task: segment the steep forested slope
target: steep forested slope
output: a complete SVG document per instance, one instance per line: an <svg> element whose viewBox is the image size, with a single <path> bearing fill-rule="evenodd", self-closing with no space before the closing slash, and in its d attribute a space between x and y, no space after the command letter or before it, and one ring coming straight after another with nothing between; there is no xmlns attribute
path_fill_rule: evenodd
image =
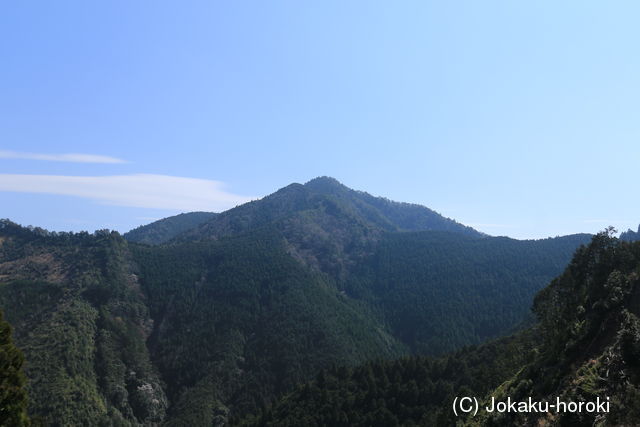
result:
<svg viewBox="0 0 640 427"><path fill-rule="evenodd" d="M245 418L241 423L254 426L333 425L338 426L407 425L534 426L599 426L638 425L640 416L640 242L624 243L606 232L596 235L590 244L579 249L565 272L537 295L534 309L540 323L514 336L460 351L440 359L413 358L368 364L355 368L335 368L321 373L312 381L303 385L254 417ZM587 402L610 398L610 413L569 412L515 413L491 414L481 409L476 417L456 418L451 408L454 398L460 396L485 396L479 407L484 408L492 396L497 400L527 401L530 396L535 401Z"/></svg>
<svg viewBox="0 0 640 427"><path fill-rule="evenodd" d="M531 343L534 338L529 332L475 347L468 347L446 356L436 359L425 357L407 357L391 361L374 361L354 368L336 367L320 372L312 381L298 386L295 391L285 396L273 405L264 409L257 415L234 421L235 425L256 426L328 426L343 427L370 426L391 427L400 425L407 426L439 426L456 425L456 418L451 409L451 403L456 396L482 396L516 373L522 366L534 358L534 349Z"/></svg>
<svg viewBox="0 0 640 427"><path fill-rule="evenodd" d="M149 298L149 306L156 325L150 341L150 349L167 385L170 399L176 404L170 418L176 425L196 419L210 419L216 413L245 413L259 408L278 394L289 389L296 383L307 379L320 369L336 363L351 364L373 358L398 356L406 350L383 327L338 292L322 275L308 269L287 255L282 241L274 231L266 230L252 235L222 239L218 241L178 245L164 248L135 248L136 258L141 268L141 281Z"/></svg>
<svg viewBox="0 0 640 427"><path fill-rule="evenodd" d="M2 312L0 310L0 425L20 427L31 425L27 415L27 406L26 379L22 369L24 362L24 357L21 352L13 343L11 326L4 320Z"/></svg>
<svg viewBox="0 0 640 427"><path fill-rule="evenodd" d="M25 354L30 402L29 413L47 424L66 425L95 425L99 423L135 423L156 422L163 419L167 403L157 372L151 364L145 342L152 325L136 277L129 269L126 243L117 233L101 232L95 234L50 233L40 229L28 230L4 220L0 224L0 305L15 329L15 341Z"/></svg>
<svg viewBox="0 0 640 427"><path fill-rule="evenodd" d="M211 212L189 212L161 219L152 223L138 227L122 235L127 241L139 243L151 244L155 245L165 243L169 241L178 235L192 229L216 216L216 214Z"/></svg>
<svg viewBox="0 0 640 427"><path fill-rule="evenodd" d="M580 249L564 273L538 294L535 300L534 309L540 320L539 335L543 341L536 358L498 390L493 393L497 398L507 396L517 399L530 396L537 400L554 400L557 396L563 401L593 401L610 397L611 413L602 414L585 412L553 414L509 414L481 419L479 423L491 423L495 425L539 425L544 422L553 425L637 425L640 421L640 242L629 243L613 238L609 232L597 234L589 246Z"/></svg>
<svg viewBox="0 0 640 427"><path fill-rule="evenodd" d="M415 352L421 354L437 355L466 345L480 343L497 336L505 334L527 319L533 295L562 271L571 258L572 253L580 244L588 242L590 235L576 235L550 239L525 241L491 237L478 238L456 233L441 232L387 233L375 247L373 253L356 265L344 284L346 295L367 302L380 316L398 338Z"/></svg>

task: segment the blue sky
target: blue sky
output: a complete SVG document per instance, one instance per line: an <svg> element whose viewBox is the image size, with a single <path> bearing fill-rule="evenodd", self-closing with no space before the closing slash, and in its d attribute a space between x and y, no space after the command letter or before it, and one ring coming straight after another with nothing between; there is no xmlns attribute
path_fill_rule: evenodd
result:
<svg viewBox="0 0 640 427"><path fill-rule="evenodd" d="M0 15L0 217L57 230L127 229L186 210L224 210L251 198L262 197L290 183L328 174L353 188L401 201L419 203L490 234L532 238L601 230L607 225L635 229L640 221L640 201L636 192L640 162L639 7L636 2L544 1L287 2L27 1L2 3Z"/></svg>

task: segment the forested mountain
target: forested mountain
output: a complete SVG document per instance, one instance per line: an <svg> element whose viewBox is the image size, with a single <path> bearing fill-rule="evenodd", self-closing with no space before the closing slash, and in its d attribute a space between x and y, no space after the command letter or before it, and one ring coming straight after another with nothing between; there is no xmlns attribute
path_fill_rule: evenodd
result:
<svg viewBox="0 0 640 427"><path fill-rule="evenodd" d="M175 230L190 222L188 214L180 219L152 224L136 237L155 243L175 234L174 238L161 245L129 243L115 232L59 233L24 228L5 220L0 223L0 306L15 329L15 341L25 354L30 399L29 414L47 424L184 425L221 425L268 406L274 399L331 366L354 367L373 360L389 360L412 354L436 355L510 333L530 321L528 313L534 294L562 271L576 248L590 239L585 235L526 241L486 236L423 207L393 202L351 190L331 178L319 178L304 185L294 184L262 199L222 213L180 233Z"/></svg>
<svg viewBox="0 0 640 427"><path fill-rule="evenodd" d="M413 351L424 354L438 354L501 335L526 318L533 294L564 269L576 247L589 241L590 235L578 235L534 241L519 241L512 239L490 237L441 216L425 207L395 202L350 189L331 178L321 176L303 185L293 184L267 197L230 210L177 237L177 241L207 241L267 228L277 230L288 254L315 270L324 273L345 299L363 303L399 340Z"/></svg>
<svg viewBox="0 0 640 427"><path fill-rule="evenodd" d="M299 262L288 254L285 240L277 229L265 228L257 232L210 241L178 244L159 248L133 247L134 257L140 266L140 277L156 327L149 341L149 347L166 382L169 398L175 405L169 419L179 423L227 414L236 415L262 407L272 398L323 368L336 364L353 365L359 362L417 352L436 354L507 332L524 319L535 291L561 269L580 239L576 237L534 242L520 242L509 239L477 239L445 232L407 233L404 239L385 238L376 252L357 266L347 282L342 283Z"/></svg>
<svg viewBox="0 0 640 427"><path fill-rule="evenodd" d="M172 239L177 235L192 229L216 216L216 214L211 212L190 212L168 217L136 228L124 234L123 237L130 242L150 244L155 245L165 243Z"/></svg>
<svg viewBox="0 0 640 427"><path fill-rule="evenodd" d="M351 266L372 250L372 246L384 233L427 230L448 231L479 237L483 235L475 230L444 217L425 207L391 201L347 188L333 178L321 177L310 181L304 185L292 184L260 200L247 203L222 213L211 220L176 237L176 241L210 240L225 236L248 232L267 226L277 229L283 234L290 254L311 267L338 278L343 279Z"/></svg>
<svg viewBox="0 0 640 427"><path fill-rule="evenodd" d="M250 230L269 224L279 223L283 229L294 226L301 222L307 223L315 222L328 233L331 225L346 225L359 228L362 233L375 230L394 231L421 231L428 230L449 231L478 236L483 235L471 228L444 217L423 206L412 204L395 202L379 197L374 197L364 192L352 190L331 177L318 177L304 184L292 184L262 199L250 202L229 210L182 235L180 240L197 240L213 238Z"/></svg>
<svg viewBox="0 0 640 427"><path fill-rule="evenodd" d="M241 424L256 426L372 426L418 425L523 426L605 426L638 425L640 413L640 242L627 243L614 238L605 231L594 237L590 245L580 248L565 271L536 296L534 310L540 323L509 338L504 338L478 347L465 349L439 359L412 357L395 361L369 363L356 368L333 368L322 372L254 417L246 417ZM535 401L593 402L610 397L610 413L569 412L563 413L542 412L498 414L480 410L477 417L455 418L451 405L456 396L478 396L481 409L488 405L491 397L500 400L526 401L530 397Z"/></svg>

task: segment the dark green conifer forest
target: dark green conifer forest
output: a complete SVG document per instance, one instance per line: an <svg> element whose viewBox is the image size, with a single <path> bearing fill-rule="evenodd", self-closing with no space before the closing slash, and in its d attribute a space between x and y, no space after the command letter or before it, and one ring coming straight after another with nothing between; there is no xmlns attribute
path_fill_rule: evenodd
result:
<svg viewBox="0 0 640 427"><path fill-rule="evenodd" d="M637 425L640 415L640 319L640 242L628 243L612 237L609 230L595 236L589 245L579 248L566 270L536 295L534 309L538 322L508 338L504 338L476 347L469 347L437 359L417 357L369 363L355 368L334 368L323 371L311 381L301 385L255 416L246 417L240 424L255 426L331 426L403 425L536 426L542 425L603 426ZM566 402L595 401L597 397L611 399L610 413L570 413L490 414L482 410L477 417L455 417L450 406L456 396L476 396L483 399L481 405L488 405L489 398L506 399L552 401L557 397Z"/></svg>
<svg viewBox="0 0 640 427"><path fill-rule="evenodd" d="M621 405L607 421L623 423L635 419L636 356L638 247L605 234L575 235L539 240L521 240L487 236L424 207L394 202L349 189L331 178L318 178L304 185L292 184L269 196L216 215L197 213L164 219L121 236L117 232L68 233L23 227L4 219L0 223L0 305L13 329L13 348L6 323L2 323L2 374L12 378L10 393L1 388L13 419L45 425L165 425L169 426L274 425L448 425L457 422L450 410L450 400L464 392L486 397L492 393L532 393L543 397L558 389L567 394L609 392ZM464 420L505 425L514 420ZM601 384L606 368L612 380ZM546 381L533 381L542 374Z"/></svg>
<svg viewBox="0 0 640 427"><path fill-rule="evenodd" d="M26 379L22 370L24 362L24 357L21 352L13 343L11 326L4 320L2 312L0 310L0 425L25 426L31 425L27 416L27 407L28 401L25 387Z"/></svg>

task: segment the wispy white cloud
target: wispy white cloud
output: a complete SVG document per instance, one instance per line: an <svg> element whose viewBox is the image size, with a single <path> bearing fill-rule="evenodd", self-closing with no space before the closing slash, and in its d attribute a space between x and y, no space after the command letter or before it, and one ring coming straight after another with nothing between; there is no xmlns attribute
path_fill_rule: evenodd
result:
<svg viewBox="0 0 640 427"><path fill-rule="evenodd" d="M101 203L122 206L185 211L222 211L251 200L252 198L233 194L224 191L224 183L217 181L192 178L150 174L142 174L107 176L76 176L9 174L0 174L0 191L53 194L82 197L94 200Z"/></svg>
<svg viewBox="0 0 640 427"><path fill-rule="evenodd" d="M126 161L115 157L99 155L89 154L70 153L66 154L55 154L35 153L0 150L0 158L7 159L19 159L38 160L62 162L89 163L104 163L109 164L126 163Z"/></svg>

